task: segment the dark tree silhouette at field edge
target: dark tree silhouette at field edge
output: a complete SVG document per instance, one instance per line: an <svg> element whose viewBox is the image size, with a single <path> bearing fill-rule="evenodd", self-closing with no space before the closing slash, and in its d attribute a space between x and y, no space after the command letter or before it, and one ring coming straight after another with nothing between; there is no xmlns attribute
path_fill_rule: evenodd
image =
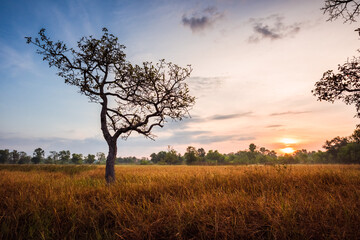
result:
<svg viewBox="0 0 360 240"><path fill-rule="evenodd" d="M155 126L163 127L166 117L176 120L180 120L187 115L189 110L195 102L195 98L189 95L189 90L185 81L191 74L191 67L184 68L172 63L168 63L163 60L154 65L150 62L144 62L142 66L133 65L125 60L124 46L118 43L118 38L108 32L107 28L103 28L103 34L100 39L96 39L91 36L81 38L77 43L78 49L69 48L61 41L53 42L45 33L45 29L41 29L36 38L26 37L27 43L37 46L37 53L43 56L43 60L48 62L50 67L58 68L58 75L63 78L67 84L74 85L79 88L79 92L87 96L93 102L99 103L101 107L100 117L102 133L108 145L109 151L106 162L105 176L107 183L115 182L115 171L114 166L117 153L117 139L121 137L126 139L133 131L152 139L155 137L151 132Z"/></svg>

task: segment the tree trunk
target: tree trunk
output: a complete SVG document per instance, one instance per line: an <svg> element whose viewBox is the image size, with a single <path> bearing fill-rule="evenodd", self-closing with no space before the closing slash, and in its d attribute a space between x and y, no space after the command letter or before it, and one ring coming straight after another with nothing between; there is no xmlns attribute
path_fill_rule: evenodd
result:
<svg viewBox="0 0 360 240"><path fill-rule="evenodd" d="M110 184L114 182L115 180L115 166L114 168L117 152L117 144L116 146L117 140L108 142L109 151L106 162L105 178L107 183Z"/></svg>

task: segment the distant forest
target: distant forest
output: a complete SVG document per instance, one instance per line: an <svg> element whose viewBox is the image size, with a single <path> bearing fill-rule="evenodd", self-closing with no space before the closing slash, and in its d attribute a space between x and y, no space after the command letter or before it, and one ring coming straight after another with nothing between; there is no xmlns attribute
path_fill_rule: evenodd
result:
<svg viewBox="0 0 360 240"><path fill-rule="evenodd" d="M327 151L308 151L305 149L295 151L293 154L287 154L278 156L276 152L262 147L258 148L255 144L251 143L249 149L232 153L224 154L220 153L216 150L210 150L207 152L202 148L188 147L184 155L182 155L175 150L169 147L167 151L161 151L157 153L152 153L149 158L123 157L116 158L116 164L132 164L149 165L153 164L164 165L230 165L253 164L305 164L328 163L351 164L360 164L360 128L357 128L351 136L347 137L336 137L331 140L327 140L323 147ZM65 150L57 152L52 150L45 158L45 152L42 148L38 148L33 151L33 156L29 156L25 152L16 150L10 151L8 149L0 150L0 163L3 164L105 164L106 160L105 154L100 152L95 155L91 154L85 156Z"/></svg>

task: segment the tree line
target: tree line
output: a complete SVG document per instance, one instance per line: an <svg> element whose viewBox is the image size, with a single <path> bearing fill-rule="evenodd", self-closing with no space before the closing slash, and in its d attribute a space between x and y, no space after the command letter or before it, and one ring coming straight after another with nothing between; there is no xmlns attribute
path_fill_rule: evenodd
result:
<svg viewBox="0 0 360 240"><path fill-rule="evenodd" d="M146 165L150 164L165 165L226 165L257 164L305 164L328 163L351 164L360 164L360 128L357 128L350 137L337 137L326 141L323 147L326 151L308 151L305 149L298 150L291 154L287 154L278 156L274 150L270 150L263 147L258 147L253 143L250 144L248 149L233 153L223 154L214 149L207 152L202 148L196 148L192 146L187 147L186 152L182 155L169 146L167 151L161 151L157 153L152 153L149 158L123 157L117 157L114 164L135 164ZM106 164L106 157L103 152L99 152L95 155L89 154L85 156L75 153L71 154L68 150L58 151L60 152L52 151L45 157L45 151L41 148L36 148L31 157L22 151L15 150L11 151L8 149L0 150L0 163L5 164Z"/></svg>

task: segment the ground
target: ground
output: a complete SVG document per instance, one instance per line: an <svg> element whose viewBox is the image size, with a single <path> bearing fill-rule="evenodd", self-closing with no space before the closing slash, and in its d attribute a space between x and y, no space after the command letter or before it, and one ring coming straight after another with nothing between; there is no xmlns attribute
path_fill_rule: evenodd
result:
<svg viewBox="0 0 360 240"><path fill-rule="evenodd" d="M0 165L0 239L185 239L360 239L360 165L331 165L219 166L116 166L117 182L107 187L104 177L105 170L103 166L24 165Z"/></svg>

